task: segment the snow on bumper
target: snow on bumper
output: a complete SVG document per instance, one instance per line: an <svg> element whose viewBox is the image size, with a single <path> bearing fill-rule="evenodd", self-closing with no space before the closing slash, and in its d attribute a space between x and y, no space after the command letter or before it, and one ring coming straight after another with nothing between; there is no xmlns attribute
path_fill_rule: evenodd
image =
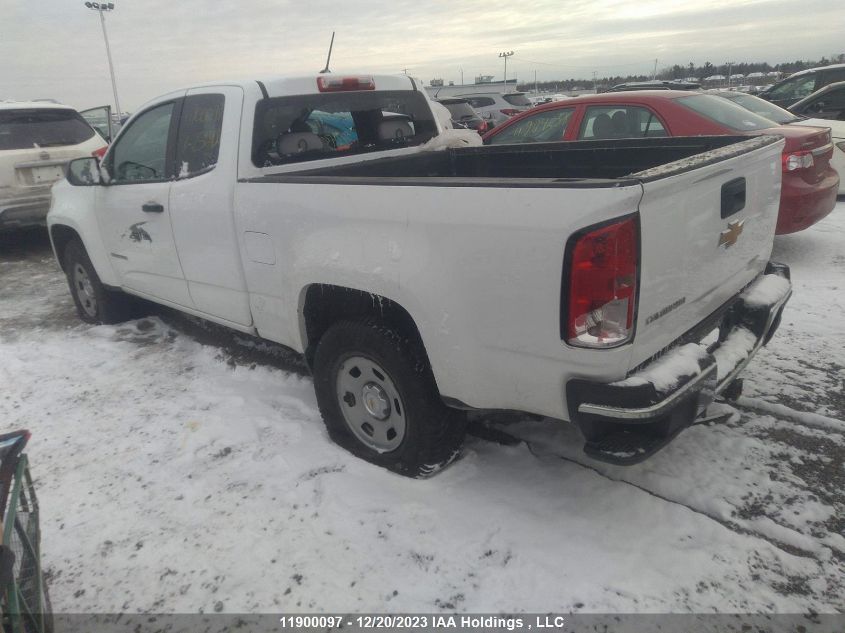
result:
<svg viewBox="0 0 845 633"><path fill-rule="evenodd" d="M608 384L579 380L569 381L567 388L571 419L578 425L586 439L585 452L600 460L621 464L632 464L643 460L667 444L679 432L693 423L718 394L727 389L761 347L767 343L779 325L782 311L791 294L788 266L770 263L765 272L724 308L714 326L719 330L718 340L711 343L691 342L681 345L639 369L624 380Z"/></svg>

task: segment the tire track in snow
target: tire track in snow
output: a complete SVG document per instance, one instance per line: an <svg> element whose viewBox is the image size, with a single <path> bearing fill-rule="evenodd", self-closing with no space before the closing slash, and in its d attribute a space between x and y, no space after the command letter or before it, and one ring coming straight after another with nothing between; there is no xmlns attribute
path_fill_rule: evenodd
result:
<svg viewBox="0 0 845 633"><path fill-rule="evenodd" d="M766 535L744 527L734 522L723 519L679 500L670 498L629 480L612 476L589 464L558 453L550 452L543 454L537 452L535 444L527 440L522 440L530 453L539 459L550 457L571 463L593 472L606 479L615 483L621 483L630 486L664 502L679 506L715 522L736 533L762 539L775 547L788 554L817 560L815 554L797 547L778 541Z"/></svg>
<svg viewBox="0 0 845 633"><path fill-rule="evenodd" d="M739 398L735 404L738 408L753 412L766 414L781 418L786 418L809 428L831 431L838 433L845 433L845 421L816 413L800 411L783 404L773 403L759 398L743 396Z"/></svg>
<svg viewBox="0 0 845 633"><path fill-rule="evenodd" d="M667 503L682 507L731 531L766 543L782 552L811 562L818 571L800 578L801 582L781 584L775 591L799 594L812 584L814 578L824 584L812 590L818 597L843 595L845 588L845 541L840 528L845 486L837 485L844 473L835 474L838 446L820 429L801 426L766 416L744 416L735 424L714 425L698 431L706 434L694 439L684 434L664 453L642 468L632 467L629 478L627 468L595 463L579 454L575 434L546 423L519 423L506 430L522 441L535 458L553 458L572 463L615 483L625 484ZM549 437L548 430L556 428L556 436Z"/></svg>

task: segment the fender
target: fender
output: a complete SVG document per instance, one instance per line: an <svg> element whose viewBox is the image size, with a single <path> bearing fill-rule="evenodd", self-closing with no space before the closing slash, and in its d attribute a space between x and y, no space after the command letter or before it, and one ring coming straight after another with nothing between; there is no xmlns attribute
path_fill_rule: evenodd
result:
<svg viewBox="0 0 845 633"><path fill-rule="evenodd" d="M54 240L54 227L65 227L75 232L82 242L91 261L102 283L107 286L120 287L121 283L112 265L109 255L106 251L95 212L97 186L72 186L64 179L53 185L53 194L50 209L47 216L47 225L54 254L60 267L63 268L61 259L62 253L58 252ZM56 196L57 191L62 195Z"/></svg>

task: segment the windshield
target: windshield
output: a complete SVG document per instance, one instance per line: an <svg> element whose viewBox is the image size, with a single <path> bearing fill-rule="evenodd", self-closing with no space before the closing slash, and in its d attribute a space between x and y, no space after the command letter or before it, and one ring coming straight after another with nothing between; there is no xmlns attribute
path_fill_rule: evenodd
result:
<svg viewBox="0 0 845 633"><path fill-rule="evenodd" d="M253 163L258 167L270 166L419 144L428 140L437 133L431 109L424 95L416 91L381 91L367 92L355 91L283 97L262 100L257 103L253 136Z"/></svg>
<svg viewBox="0 0 845 633"><path fill-rule="evenodd" d="M795 122L801 120L801 118L782 108L767 101L751 95L740 93L720 93L719 96L739 105L754 113L779 124L785 124Z"/></svg>
<svg viewBox="0 0 845 633"><path fill-rule="evenodd" d="M728 100L711 95L692 95L676 99L678 103L719 124L736 131L754 131L774 127L773 122L748 110L747 109Z"/></svg>
<svg viewBox="0 0 845 633"><path fill-rule="evenodd" d="M796 77L792 77L775 85L766 92L767 97L778 100L798 100L807 96L814 91L816 77L814 73L808 73Z"/></svg>
<svg viewBox="0 0 845 633"><path fill-rule="evenodd" d="M502 96L509 104L516 106L531 106L531 103L526 96L522 93L516 93L512 94L506 94Z"/></svg>
<svg viewBox="0 0 845 633"><path fill-rule="evenodd" d="M0 150L6 150L77 145L94 137L95 132L76 111L69 109L29 109L0 110Z"/></svg>

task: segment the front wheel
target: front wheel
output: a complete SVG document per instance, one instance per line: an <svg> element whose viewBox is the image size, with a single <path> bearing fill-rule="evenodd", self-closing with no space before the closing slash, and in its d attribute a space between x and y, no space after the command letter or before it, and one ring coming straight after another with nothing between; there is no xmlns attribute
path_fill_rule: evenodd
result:
<svg viewBox="0 0 845 633"><path fill-rule="evenodd" d="M393 328L371 321L344 321L333 325L319 341L314 358L313 372L318 405L331 438L352 453L370 462L406 476L423 477L432 475L453 461L458 454L465 434L466 420L463 414L445 406L440 398L431 370L419 343L401 335Z"/></svg>
<svg viewBox="0 0 845 633"><path fill-rule="evenodd" d="M107 324L118 323L131 318L132 304L130 298L122 293L109 290L103 286L81 242L75 238L66 245L64 256L65 271L70 289L78 314L83 321L95 324Z"/></svg>

